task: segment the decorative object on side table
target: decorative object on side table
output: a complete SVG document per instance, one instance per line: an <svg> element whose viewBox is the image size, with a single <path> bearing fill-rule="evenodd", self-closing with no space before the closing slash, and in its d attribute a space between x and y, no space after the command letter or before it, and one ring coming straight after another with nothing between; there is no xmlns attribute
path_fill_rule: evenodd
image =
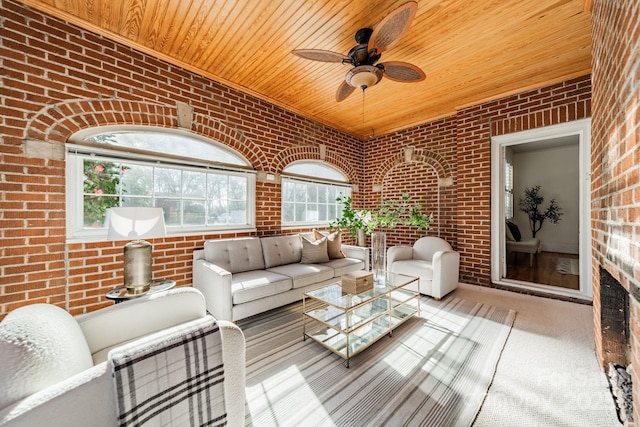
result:
<svg viewBox="0 0 640 427"><path fill-rule="evenodd" d="M124 246L124 286L129 294L143 294L150 290L152 282L152 245L143 239L160 238L166 236L163 208L137 207L118 207L109 209L107 213L108 232L107 239L111 241L124 240L134 240Z"/></svg>

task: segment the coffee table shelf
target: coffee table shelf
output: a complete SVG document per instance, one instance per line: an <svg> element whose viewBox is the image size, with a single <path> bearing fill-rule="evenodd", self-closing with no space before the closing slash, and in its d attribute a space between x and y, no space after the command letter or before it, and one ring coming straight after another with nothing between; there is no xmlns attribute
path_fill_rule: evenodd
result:
<svg viewBox="0 0 640 427"><path fill-rule="evenodd" d="M303 339L310 338L345 359L348 368L350 359L386 335L390 336L395 328L413 316L419 314L420 304L419 281L414 277L391 273L387 273L384 278L377 280L372 290L357 294L344 294L340 283L334 284L305 293L303 297ZM416 291L405 288L413 282L418 282Z"/></svg>

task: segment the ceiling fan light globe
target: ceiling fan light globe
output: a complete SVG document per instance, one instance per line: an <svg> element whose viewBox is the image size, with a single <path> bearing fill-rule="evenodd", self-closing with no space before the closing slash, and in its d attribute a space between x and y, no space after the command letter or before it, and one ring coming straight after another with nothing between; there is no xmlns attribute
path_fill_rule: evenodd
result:
<svg viewBox="0 0 640 427"><path fill-rule="evenodd" d="M383 74L379 68L367 65L365 66L358 66L349 71L346 76L346 81L350 86L364 90L365 89L373 86L379 82Z"/></svg>

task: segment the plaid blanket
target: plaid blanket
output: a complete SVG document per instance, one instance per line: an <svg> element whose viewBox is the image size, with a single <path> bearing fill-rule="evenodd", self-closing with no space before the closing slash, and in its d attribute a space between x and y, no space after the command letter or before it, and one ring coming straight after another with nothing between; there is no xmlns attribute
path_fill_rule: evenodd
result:
<svg viewBox="0 0 640 427"><path fill-rule="evenodd" d="M156 334L119 347L110 352L109 357L112 366L118 414L118 422L120 426L223 426L227 424L224 397L224 375L220 331L214 317L209 316L169 330L163 334Z"/></svg>

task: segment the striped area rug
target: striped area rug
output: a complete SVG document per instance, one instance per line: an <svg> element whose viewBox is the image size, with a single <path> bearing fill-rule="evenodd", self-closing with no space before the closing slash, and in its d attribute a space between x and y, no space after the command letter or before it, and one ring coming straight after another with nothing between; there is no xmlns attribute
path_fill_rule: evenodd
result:
<svg viewBox="0 0 640 427"><path fill-rule="evenodd" d="M468 426L472 424L490 385L501 353L515 318L515 312L460 299L451 295L439 302L423 296L421 304L421 317L412 319L394 330L392 337L385 337L352 359L348 369L342 359L311 340L302 340L301 302L238 322L247 340L246 426Z"/></svg>

